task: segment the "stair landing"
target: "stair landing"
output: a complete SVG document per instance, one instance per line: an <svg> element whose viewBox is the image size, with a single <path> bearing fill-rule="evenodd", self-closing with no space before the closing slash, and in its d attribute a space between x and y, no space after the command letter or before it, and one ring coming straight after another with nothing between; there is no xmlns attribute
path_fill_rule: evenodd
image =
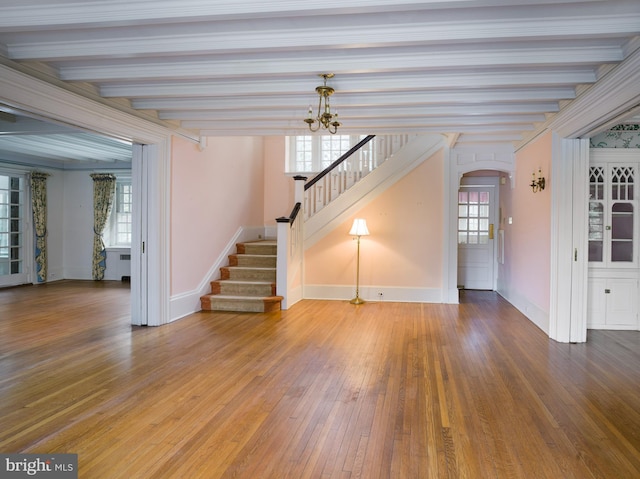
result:
<svg viewBox="0 0 640 479"><path fill-rule="evenodd" d="M264 312L280 311L283 297L276 295L276 275L277 245L275 240L262 240L250 242L236 244L237 253L229 256L229 265L221 268L220 279L211 282L211 293L201 297L201 309L209 311Z"/></svg>

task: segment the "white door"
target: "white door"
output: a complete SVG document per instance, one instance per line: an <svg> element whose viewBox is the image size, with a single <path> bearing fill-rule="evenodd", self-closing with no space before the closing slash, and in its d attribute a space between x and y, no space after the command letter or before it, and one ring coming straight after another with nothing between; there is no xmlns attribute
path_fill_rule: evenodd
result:
<svg viewBox="0 0 640 479"><path fill-rule="evenodd" d="M496 211L496 186L491 184L487 185L475 184L479 182L495 182L497 186L497 179L469 178L474 184L461 185L458 195L458 287L462 289L489 290L494 290L496 283L496 243L495 239Z"/></svg>
<svg viewBox="0 0 640 479"><path fill-rule="evenodd" d="M0 286L11 286L29 283L28 266L32 262L24 260L31 257L31 249L24 246L28 235L27 230L29 223L27 216L28 209L25 205L26 200L26 177L22 174L14 174L0 171Z"/></svg>
<svg viewBox="0 0 640 479"><path fill-rule="evenodd" d="M131 269L131 295L132 325L148 325L148 241L146 216L148 209L148 176L147 171L149 162L148 153L148 146L134 144L132 162L132 191L133 195L132 216Z"/></svg>

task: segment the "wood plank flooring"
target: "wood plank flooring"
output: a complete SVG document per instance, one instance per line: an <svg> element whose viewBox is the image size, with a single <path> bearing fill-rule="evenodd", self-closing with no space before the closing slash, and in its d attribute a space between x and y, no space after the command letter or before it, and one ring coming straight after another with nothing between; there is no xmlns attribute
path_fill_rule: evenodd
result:
<svg viewBox="0 0 640 479"><path fill-rule="evenodd" d="M119 283L65 282L0 290L0 452L78 453L80 478L279 478L365 479L388 478L640 478L640 332L591 331L588 344L557 344L549 338L495 293L464 293L461 305L376 303L354 306L346 302L305 300L287 311L272 313L198 313L157 329L129 325L129 290Z"/></svg>

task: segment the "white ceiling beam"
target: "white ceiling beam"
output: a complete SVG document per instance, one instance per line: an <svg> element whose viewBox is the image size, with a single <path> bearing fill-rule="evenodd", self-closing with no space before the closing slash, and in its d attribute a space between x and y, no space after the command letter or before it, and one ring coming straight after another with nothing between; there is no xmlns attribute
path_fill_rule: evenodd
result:
<svg viewBox="0 0 640 479"><path fill-rule="evenodd" d="M414 117L450 116L456 115L463 116L494 116L508 114L539 114L536 121L545 121L544 113L559 111L558 103L525 104L438 106L382 107L341 107L338 112L342 118L357 118L378 117L391 118ZM173 120L254 119L258 118L271 119L283 119L290 118L292 113L291 109L284 109L274 104L272 108L256 110L183 110L160 112L159 117L164 120ZM302 117L306 116L306 108L298 104L297 113Z"/></svg>
<svg viewBox="0 0 640 479"><path fill-rule="evenodd" d="M578 65L595 65L601 63L613 63L623 60L622 47L614 45L589 45L580 47L500 48L481 50L467 49L463 51L423 52L388 52L380 53L356 50L347 54L321 54L292 56L264 55L259 58L222 59L214 58L202 61L186 62L179 60L139 64L132 63L120 64L62 66L58 70L61 79L68 81L90 81L94 82L148 80L172 80L183 78L186 71L191 79L208 79L262 75L306 75L326 65L326 70L338 74L364 72L370 72L375 64L375 71L413 72L422 71L426 73L438 69L463 65L467 68L480 67L506 67L535 65L539 67Z"/></svg>
<svg viewBox="0 0 640 479"><path fill-rule="evenodd" d="M342 134L387 134L438 133L443 133L443 128L436 126L410 126L402 125L398 126L394 125L360 127L343 125L338 131ZM274 125L264 124L259 128L257 127L250 131L252 136L295 135L305 135L310 134L308 127L304 124L301 126L293 125L286 129L280 125ZM244 126L232 125L200 130L203 136L248 136L248 131ZM465 133L487 134L505 132L513 132L513 126L509 125L489 125L487 126L469 126L464 129ZM534 130L532 126L518 126L518 132ZM444 130L447 133L452 132Z"/></svg>
<svg viewBox="0 0 640 479"><path fill-rule="evenodd" d="M449 72L445 74L419 75L371 75L359 77L343 76L330 83L336 90L336 95L347 95L352 92L401 91L422 91L430 89L473 88L479 89L498 86L505 88L539 86L562 86L593 83L597 80L594 70L580 68L572 70L541 69L528 71L521 70L506 72ZM144 83L127 83L103 85L100 89L100 94L104 97L125 97L134 98L184 96L218 96L249 95L308 94L313 98L312 93L318 81L306 79L291 79L285 82L278 80L267 79L263 80Z"/></svg>
<svg viewBox="0 0 640 479"><path fill-rule="evenodd" d="M483 128L491 126L508 128L513 131L517 124L519 129L533 130L533 124L537 118L531 118L527 115L517 116L508 116L491 118L483 117L475 118L471 117L423 118L407 118L400 121L390 122L383 118L374 119L352 119L349 123L345 118L343 127L361 130L366 130L370 128L386 128L390 123L397 128L407 127L411 128L420 127L439 128L439 131L452 132L459 132L468 131L468 128ZM237 129L241 127L249 131L277 127L284 129L296 128L304 128L305 124L302 119L292 119L268 122L258 119L245 121L233 120L219 120L185 121L181 123L182 128L204 130L231 129ZM535 114L530 117L537 117Z"/></svg>
<svg viewBox="0 0 640 479"><path fill-rule="evenodd" d="M336 92L336 105L341 108L349 106L358 107L364 106L379 107L387 105L407 106L428 105L452 105L459 104L480 105L484 103L517 103L526 102L555 104L560 99L569 100L575 98L575 90L571 87L539 87L535 88L487 90L480 89L409 92L392 92L381 94L362 93L354 92L344 96ZM259 109L264 108L305 108L311 102L318 102L312 90L304 94L263 96L232 96L209 98L205 97L187 98L158 98L138 99L132 100L132 106L137 109L145 109L166 111L171 110Z"/></svg>
<svg viewBox="0 0 640 479"><path fill-rule="evenodd" d="M37 29L48 29L92 26L153 24L191 20L201 21L205 19L252 18L328 14L336 15L355 13L361 14L375 11L388 12L418 9L423 10L431 9L498 6L502 4L515 5L553 5L558 0L511 0L507 2L491 0L324 0L320 3L316 2L292 2L288 0L217 0L213 2L209 0L140 0L110 1L105 0L98 2L83 2L81 9L75 3L66 1L41 3L35 5L15 4L0 6L0 28L7 30L28 28ZM585 0L562 0L566 3L584 2ZM586 0L592 2L597 0Z"/></svg>
<svg viewBox="0 0 640 479"><path fill-rule="evenodd" d="M256 52L272 49L295 51L326 48L331 49L370 47L401 46L439 44L447 42L480 42L543 39L549 40L604 36L613 37L637 32L640 16L640 12L628 14L607 14L594 18L578 15L574 17L510 18L493 20L479 19L439 22L426 21L402 24L338 25L331 17L325 26L262 30L230 31L184 34L160 34L145 36L111 36L71 39L7 43L10 59L47 61L89 58L97 59L139 56L186 55L239 52Z"/></svg>

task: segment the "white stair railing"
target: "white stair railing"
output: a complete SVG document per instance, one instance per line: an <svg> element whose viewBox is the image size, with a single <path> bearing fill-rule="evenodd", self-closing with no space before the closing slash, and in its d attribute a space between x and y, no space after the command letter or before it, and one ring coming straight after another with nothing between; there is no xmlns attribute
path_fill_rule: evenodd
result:
<svg viewBox="0 0 640 479"><path fill-rule="evenodd" d="M305 221L318 212L346 191L364 178L371 172L399 151L415 135L387 135L385 136L377 136L369 141L340 163L332 165L330 171L324 171L308 183L305 187L303 207Z"/></svg>

